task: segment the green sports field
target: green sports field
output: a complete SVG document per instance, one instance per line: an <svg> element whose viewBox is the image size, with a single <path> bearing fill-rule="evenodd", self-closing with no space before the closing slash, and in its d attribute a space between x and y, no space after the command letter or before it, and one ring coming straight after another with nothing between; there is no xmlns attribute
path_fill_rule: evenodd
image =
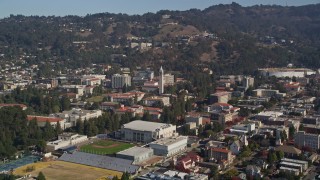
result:
<svg viewBox="0 0 320 180"><path fill-rule="evenodd" d="M85 145L81 147L80 146L80 151L95 154L99 154L103 155L108 154L113 154L129 148L133 147L134 145L127 143L120 142L108 140L99 140L101 141L97 141L90 144Z"/></svg>

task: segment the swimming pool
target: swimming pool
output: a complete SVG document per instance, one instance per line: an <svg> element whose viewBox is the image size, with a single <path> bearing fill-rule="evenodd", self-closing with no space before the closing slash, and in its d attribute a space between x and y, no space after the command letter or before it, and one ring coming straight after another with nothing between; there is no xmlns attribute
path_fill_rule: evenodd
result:
<svg viewBox="0 0 320 180"><path fill-rule="evenodd" d="M32 155L28 156L26 156L17 160L12 161L8 163L2 164L0 166L0 172L5 171L10 171L11 169L15 169L22 166L33 163L40 160L40 157Z"/></svg>

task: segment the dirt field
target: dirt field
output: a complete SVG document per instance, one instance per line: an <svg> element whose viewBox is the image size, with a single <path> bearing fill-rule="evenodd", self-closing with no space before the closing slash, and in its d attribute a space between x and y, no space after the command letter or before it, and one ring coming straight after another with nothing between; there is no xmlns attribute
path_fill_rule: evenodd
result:
<svg viewBox="0 0 320 180"><path fill-rule="evenodd" d="M82 180L88 180L103 179L103 176L107 178L113 176L117 176L120 178L123 174L120 172L97 168L83 165L66 162L60 161L52 161L50 162L40 162L32 164L27 165L19 168L14 171L14 174L19 175L23 175L30 174L33 176L37 176L41 170L44 174L47 180L75 180L73 179ZM35 170L31 172L25 172L25 171L28 166L34 166Z"/></svg>

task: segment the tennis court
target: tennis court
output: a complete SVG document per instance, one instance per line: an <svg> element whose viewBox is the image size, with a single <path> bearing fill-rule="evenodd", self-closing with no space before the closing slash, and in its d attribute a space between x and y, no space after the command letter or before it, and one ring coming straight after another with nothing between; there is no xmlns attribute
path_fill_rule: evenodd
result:
<svg viewBox="0 0 320 180"><path fill-rule="evenodd" d="M5 171L10 171L11 169L15 169L22 166L33 163L40 160L41 159L37 156L31 155L30 156L26 156L17 160L12 161L8 163L2 164L0 166L0 172Z"/></svg>

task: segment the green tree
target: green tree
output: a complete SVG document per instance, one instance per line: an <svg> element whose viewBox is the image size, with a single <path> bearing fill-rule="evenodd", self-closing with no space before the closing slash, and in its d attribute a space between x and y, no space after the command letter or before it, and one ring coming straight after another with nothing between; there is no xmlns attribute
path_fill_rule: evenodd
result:
<svg viewBox="0 0 320 180"><path fill-rule="evenodd" d="M49 121L48 120L43 128L43 137L45 140L49 140L55 137L55 131L53 127L51 125Z"/></svg>
<svg viewBox="0 0 320 180"><path fill-rule="evenodd" d="M68 97L64 96L61 98L61 111L70 110L70 99Z"/></svg>
<svg viewBox="0 0 320 180"><path fill-rule="evenodd" d="M299 131L304 131L304 125L302 124L300 124L299 129Z"/></svg>
<svg viewBox="0 0 320 180"><path fill-rule="evenodd" d="M36 143L37 150L41 152L45 152L46 146L46 141L44 140L39 140L37 144Z"/></svg>
<svg viewBox="0 0 320 180"><path fill-rule="evenodd" d="M277 157L280 161L283 157L284 159L284 152L282 151L277 151Z"/></svg>
<svg viewBox="0 0 320 180"><path fill-rule="evenodd" d="M239 115L239 116L246 117L250 115L250 110L246 108L240 108Z"/></svg>
<svg viewBox="0 0 320 180"><path fill-rule="evenodd" d="M227 179L231 179L233 177L237 176L239 173L237 169L230 169L232 170L228 170L224 175L225 178Z"/></svg>
<svg viewBox="0 0 320 180"><path fill-rule="evenodd" d="M58 120L56 127L55 128L56 136L62 133L63 131L60 123Z"/></svg>
<svg viewBox="0 0 320 180"><path fill-rule="evenodd" d="M292 139L294 138L295 131L296 131L294 126L290 126L289 129L289 138Z"/></svg>
<svg viewBox="0 0 320 180"><path fill-rule="evenodd" d="M210 177L212 177L209 179L215 180L219 180L219 171L217 166L212 166L210 173Z"/></svg>
<svg viewBox="0 0 320 180"><path fill-rule="evenodd" d="M130 178L130 174L127 172L126 172L122 174L121 180L129 180Z"/></svg>
<svg viewBox="0 0 320 180"><path fill-rule="evenodd" d="M147 121L151 121L152 120L152 116L150 115L149 111L145 111L143 115L142 120Z"/></svg>
<svg viewBox="0 0 320 180"><path fill-rule="evenodd" d="M185 104L185 111L188 112L192 111L192 101L189 99L188 99Z"/></svg>
<svg viewBox="0 0 320 180"><path fill-rule="evenodd" d="M82 120L78 119L76 122L76 127L75 128L76 132L80 134L84 134L84 125Z"/></svg>
<svg viewBox="0 0 320 180"><path fill-rule="evenodd" d="M276 153L272 152L269 152L268 157L268 162L272 164L273 163L274 163L278 160L277 157Z"/></svg>
<svg viewBox="0 0 320 180"><path fill-rule="evenodd" d="M122 88L122 93L124 93L128 92L128 88L129 89L127 84L124 84Z"/></svg>
<svg viewBox="0 0 320 180"><path fill-rule="evenodd" d="M46 179L43 173L40 171L37 177L37 180L46 180Z"/></svg>

